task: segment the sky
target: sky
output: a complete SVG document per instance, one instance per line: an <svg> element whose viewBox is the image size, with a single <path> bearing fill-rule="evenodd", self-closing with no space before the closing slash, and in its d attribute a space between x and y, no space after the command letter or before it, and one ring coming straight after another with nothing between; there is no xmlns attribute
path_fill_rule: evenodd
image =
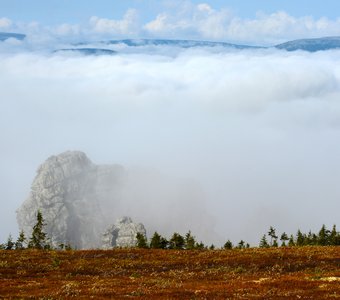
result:
<svg viewBox="0 0 340 300"><path fill-rule="evenodd" d="M41 0L33 0L28 2L21 0L1 0L1 14L11 19L18 21L37 21L48 25L62 23L76 23L85 21L94 15L106 18L119 18L129 9L134 8L138 10L142 20L149 21L153 19L155 15L163 12L173 6L183 5L186 1L178 1L134 0L118 1L102 0L94 2L87 0L84 1L52 0L48 2ZM286 1L272 0L270 1L266 0L249 1L242 0L224 1L220 0L210 1L199 1L195 0L190 3L197 4L205 3L218 10L227 9L235 12L238 16L246 18L252 18L260 11L270 14L279 11L285 11L289 14L296 17L309 16L334 18L338 18L338 13L340 6L339 2L335 0L315 1L302 0L297 2L290 0Z"/></svg>
<svg viewBox="0 0 340 300"><path fill-rule="evenodd" d="M283 42L288 40L309 37L317 37L331 35L339 35L339 16L340 4L337 0L315 1L279 1L275 0L247 1L199 1L189 0L157 1L153 0L103 1L45 1L1 0L0 5L0 31L18 31L32 35L51 35L64 38L67 36L74 39L91 38L170 38L214 40L267 45Z"/></svg>
<svg viewBox="0 0 340 300"><path fill-rule="evenodd" d="M336 1L322 1L323 6L300 0L298 5L290 1L177 1L121 1L117 4L111 1L59 2L28 1L0 1L0 32L22 32L28 34L24 42L11 39L0 43L0 158L1 221L0 241L4 241L10 232L15 236L18 232L15 211L28 196L38 166L50 156L69 150L83 150L95 164L120 164L127 168L141 168L156 170L177 181L194 183L201 192L199 201L190 198L190 204L183 207L183 215L192 216L192 221L214 228L209 241L220 244L230 239L236 242L242 239L255 245L271 225L281 232L295 233L297 229L317 231L324 223L329 227L339 222L340 172L340 51L335 50L310 53L301 51L291 52L274 49L254 49L242 50L200 47L189 49L165 46L132 47L116 45L117 55L91 56L54 52L57 47L74 47L73 42L130 37L203 39L269 45L297 38L333 35L340 35L339 6ZM206 219L190 214L195 204L208 213ZM157 206L155 194L145 201L144 208ZM178 223L178 231L185 233L188 228ZM200 240L204 232L193 232ZM135 214L135 219L142 222L143 216Z"/></svg>

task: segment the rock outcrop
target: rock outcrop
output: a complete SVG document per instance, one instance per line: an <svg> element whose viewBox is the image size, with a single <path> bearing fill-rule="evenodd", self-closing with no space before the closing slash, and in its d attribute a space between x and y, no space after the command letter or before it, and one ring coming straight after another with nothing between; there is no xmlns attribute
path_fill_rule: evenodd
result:
<svg viewBox="0 0 340 300"><path fill-rule="evenodd" d="M146 236L146 231L144 225L140 223L138 224L134 223L130 217L124 217L117 220L115 224L110 226L103 235L102 244L102 249L110 249L116 247L132 247L136 246L137 240L137 232L145 236Z"/></svg>
<svg viewBox="0 0 340 300"><path fill-rule="evenodd" d="M18 210L17 217L19 229L23 229L28 238L36 221L37 210L41 211L46 224L44 230L50 238L53 246L57 247L61 244L68 244L79 249L102 248L102 240L103 234L110 226L105 239L105 247L110 248L115 246L122 247L133 245L136 231L144 232L142 228L127 220L110 227L111 222L122 216L129 216L135 220L141 220L151 232L159 231L166 235L170 235L174 232L186 232L190 229L203 239L208 240L214 234L213 229L214 219L209 216L204 204L205 195L198 185L185 181L174 179L152 169L147 169L143 167L134 167L124 168L119 165L97 165L91 162L83 152L69 151L49 158L38 168L36 176L33 181L30 194ZM120 232L116 239L112 238L116 231ZM124 229L116 230L120 225Z"/></svg>
<svg viewBox="0 0 340 300"><path fill-rule="evenodd" d="M66 244L70 243L74 247L81 249L101 247L101 242L102 234L109 223L106 219L103 213L103 203L111 202L115 202L114 196L119 197L118 189L120 180L124 175L124 170L120 165L98 166L92 163L84 153L76 151L69 151L56 156L51 156L38 168L36 176L31 187L31 192L28 198L17 211L17 220L20 228L29 236L36 221L36 214L39 209L45 220L46 225L45 230L51 240L53 246L57 246L62 243Z"/></svg>

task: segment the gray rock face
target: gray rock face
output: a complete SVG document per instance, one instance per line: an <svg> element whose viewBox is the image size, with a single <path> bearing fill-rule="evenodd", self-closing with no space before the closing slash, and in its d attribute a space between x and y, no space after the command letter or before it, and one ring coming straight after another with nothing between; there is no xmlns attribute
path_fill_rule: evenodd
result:
<svg viewBox="0 0 340 300"><path fill-rule="evenodd" d="M173 232L186 232L190 229L204 240L208 240L214 234L213 227L214 219L208 215L204 202L204 193L196 184L171 178L159 172L141 167L127 168L117 165L97 165L91 162L83 152L69 151L59 155L51 156L38 168L36 176L32 184L30 195L17 211L17 219L19 227L29 237L36 222L36 214L39 209L42 213L46 224L44 230L50 238L53 246L57 247L61 244L68 244L79 249L102 248L102 236L112 222L122 216L129 216L136 220L140 220L151 232L158 231L170 236ZM115 240L112 232L117 232L111 227L111 236L107 234L105 245L109 248L116 246L123 247L135 244L135 233L144 229L135 226L129 221L119 222L124 224L123 228Z"/></svg>
<svg viewBox="0 0 340 300"><path fill-rule="evenodd" d="M53 246L57 246L62 243L69 243L73 246L79 249L94 248L100 247L102 234L108 223L102 210L103 203L115 201L114 195L118 195L117 190L120 180L124 175L124 170L120 165L98 166L92 163L83 152L69 151L56 156L51 156L38 168L36 176L31 187L31 192L28 198L17 211L17 220L20 228L29 236L36 221L36 214L39 209L45 220L46 225L45 230L51 240Z"/></svg>
<svg viewBox="0 0 340 300"><path fill-rule="evenodd" d="M140 223L139 224L133 223L132 219L128 217L124 217L117 220L115 224L110 226L103 235L102 244L102 249L110 249L116 247L132 247L136 246L137 241L136 234L140 233L146 236L146 231L144 225Z"/></svg>

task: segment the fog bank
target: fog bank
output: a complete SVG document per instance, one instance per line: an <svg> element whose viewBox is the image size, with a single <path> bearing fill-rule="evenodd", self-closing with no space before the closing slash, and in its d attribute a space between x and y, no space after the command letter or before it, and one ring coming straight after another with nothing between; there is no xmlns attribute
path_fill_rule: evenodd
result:
<svg viewBox="0 0 340 300"><path fill-rule="evenodd" d="M197 203L206 208L207 215L212 216L215 233L208 242L222 243L229 238L235 241L243 239L255 244L270 225L282 230L295 233L298 228L316 230L324 223L329 226L339 221L340 138L340 51L328 51L311 54L299 52L289 53L276 50L213 51L205 49L183 49L174 54L165 49L155 54L119 54L112 56L92 56L28 53L24 52L0 54L0 127L2 167L0 171L1 205L0 217L2 221L0 241L5 240L9 233L16 234L15 210L27 196L38 165L51 155L68 150L83 150L96 164L118 163L129 168L153 169L185 183L192 182L205 196ZM150 195L150 211L157 215L157 197ZM190 220L190 206L196 206L195 199L190 199L191 204L183 206ZM199 239L204 233L193 232ZM206 222L202 216L197 222Z"/></svg>

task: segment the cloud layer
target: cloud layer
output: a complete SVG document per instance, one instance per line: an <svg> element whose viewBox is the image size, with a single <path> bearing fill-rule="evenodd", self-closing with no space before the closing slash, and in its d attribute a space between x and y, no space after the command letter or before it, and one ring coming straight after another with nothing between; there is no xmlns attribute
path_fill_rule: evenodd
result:
<svg viewBox="0 0 340 300"><path fill-rule="evenodd" d="M1 219L5 225L0 233L1 241L10 232L17 232L14 211L26 197L37 166L49 156L68 150L83 150L96 163L118 163L128 167L152 168L183 182L191 181L203 191L198 202L193 199L184 208L190 219L190 205L204 206L207 213L215 219L215 236L211 236L211 242L221 243L228 238L235 240L242 238L255 244L258 238L271 225L286 231L317 229L324 223L330 226L338 221L340 164L339 156L340 138L340 51L329 51L317 53L289 53L276 50L220 51L203 49L182 49L174 56L165 46L159 54L120 54L113 56L88 57L77 55L27 53L0 54L0 109L1 113L0 126L2 167L0 171L0 185L2 193ZM157 197L150 197L150 206L157 207ZM204 236L204 232L194 232L199 238ZM205 222L202 218L190 221Z"/></svg>

